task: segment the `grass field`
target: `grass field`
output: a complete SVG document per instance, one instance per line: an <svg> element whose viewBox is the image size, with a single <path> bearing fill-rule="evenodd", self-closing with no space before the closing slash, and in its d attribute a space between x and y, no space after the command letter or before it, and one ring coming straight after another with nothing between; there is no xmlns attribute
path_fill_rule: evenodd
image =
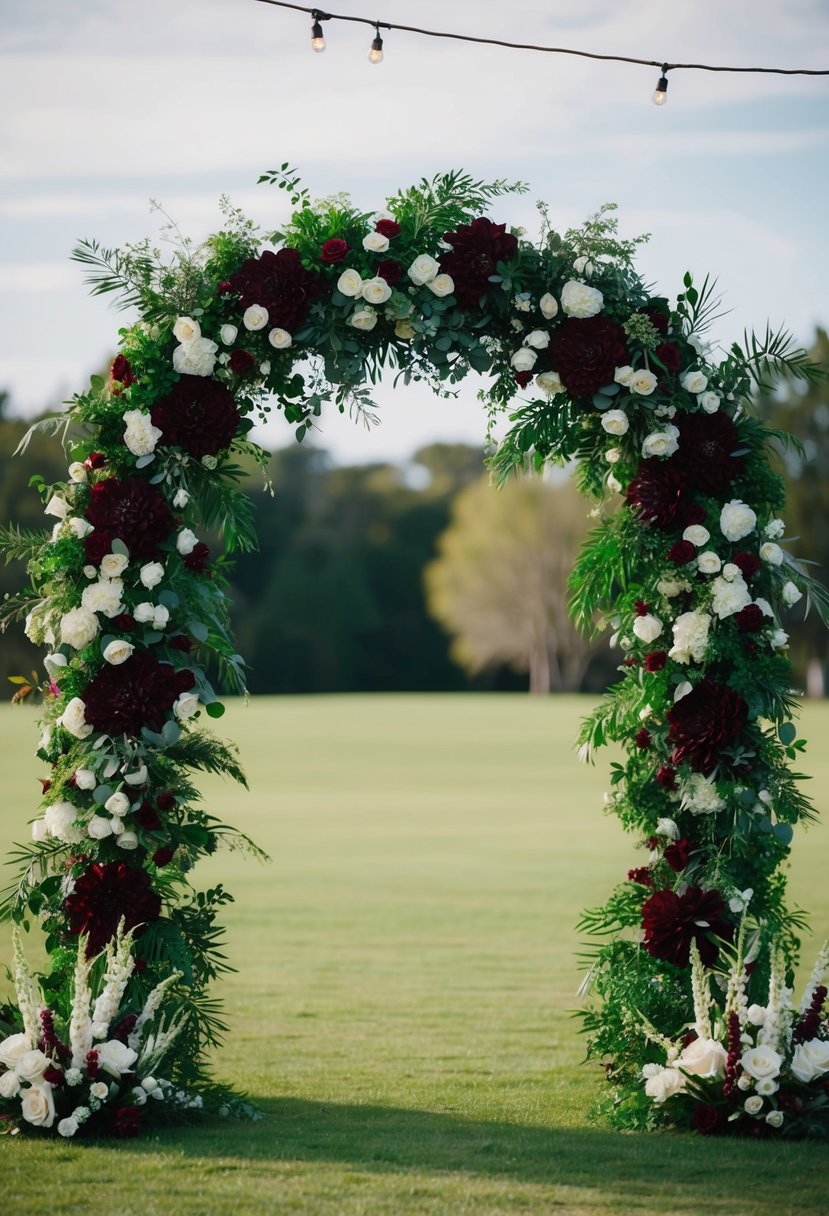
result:
<svg viewBox="0 0 829 1216"><path fill-rule="evenodd" d="M202 886L221 878L238 897L228 916L230 955L239 972L223 984L233 1034L215 1064L219 1077L249 1090L265 1113L262 1122L190 1128L113 1146L3 1141L3 1216L26 1213L217 1214L523 1213L762 1216L827 1212L827 1152L822 1146L711 1141L687 1135L637 1136L609 1132L587 1121L601 1070L581 1064L582 1047L572 1015L580 979L574 923L582 906L599 901L639 854L600 808L608 757L592 769L577 766L570 744L586 699L468 696L271 698L233 707L220 726L239 741L252 784L250 795L214 781L206 784L209 808L252 834L273 856L268 867L226 852L197 871ZM3 797L0 813L0 851L24 836L37 799L36 728L29 710L1 713ZM829 824L799 835L794 852L793 897L810 912L816 935L829 935ZM829 801L829 704L806 709L802 726L812 745L806 764L817 804ZM0 955L7 958L8 934L2 929Z"/></svg>

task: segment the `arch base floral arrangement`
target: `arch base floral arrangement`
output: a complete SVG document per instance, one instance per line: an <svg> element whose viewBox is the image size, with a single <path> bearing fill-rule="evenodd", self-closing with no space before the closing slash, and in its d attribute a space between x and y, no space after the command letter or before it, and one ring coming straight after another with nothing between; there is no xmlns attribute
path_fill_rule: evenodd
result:
<svg viewBox="0 0 829 1216"><path fill-rule="evenodd" d="M749 337L717 356L703 337L714 306L710 285L686 280L675 303L651 293L634 270L637 241L620 239L612 207L560 236L542 205L536 243L485 215L496 198L526 188L449 173L395 194L380 213L361 213L343 196L315 203L287 165L262 177L290 194L293 211L283 230L263 235L224 200L225 227L197 249L168 228L173 252L164 257L147 242L114 251L86 241L75 251L96 293L113 292L141 318L123 329L108 381L96 377L51 427L62 430L70 461L65 484L39 485L52 533L3 533L7 553L28 562L29 585L5 610L5 621L25 617L28 637L46 647L43 728L37 754L45 768L43 801L1 911L21 928L36 920L46 935L50 969L36 982L15 939L16 1003L0 1008L0 1110L6 1129L70 1137L93 1130L134 1136L148 1118L191 1117L200 1110L251 1113L211 1079L203 1061L225 1031L207 986L225 969L217 915L230 897L221 886L200 893L189 884L193 863L225 842L256 846L202 809L192 776L198 769L245 781L235 753L206 728L223 713L213 682L243 692L245 667L230 638L226 597L227 554L256 545L239 459L266 459L248 435L256 419L280 408L303 439L327 402L363 415L372 411L370 388L385 367L447 395L470 370L489 377L480 395L492 419L506 413L511 425L489 460L496 480L550 463L576 463L580 488L597 499L596 527L572 575L572 615L585 629L608 628L620 654L619 678L580 733L583 758L610 739L626 748L606 801L648 856L582 924L597 940L584 1019L591 1055L606 1062L610 1088L606 1111L621 1127L690 1126L705 1134L824 1135L829 1124L829 1055L823 951L799 1009L792 1008L789 970L797 958L799 919L785 907L783 869L795 825L813 815L790 766L803 746L793 725L785 617L801 599L826 610L826 594L784 548L783 485L770 463L773 435L753 412L755 392L783 375L808 380L819 373L784 332Z"/></svg>

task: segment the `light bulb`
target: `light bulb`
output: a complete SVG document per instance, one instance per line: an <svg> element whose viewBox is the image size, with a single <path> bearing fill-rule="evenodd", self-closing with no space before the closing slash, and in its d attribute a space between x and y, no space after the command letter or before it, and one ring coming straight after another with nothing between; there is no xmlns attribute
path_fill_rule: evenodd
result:
<svg viewBox="0 0 829 1216"><path fill-rule="evenodd" d="M655 105L661 106L665 104L667 100L668 81L667 76L663 74L660 77L653 95L652 100Z"/></svg>
<svg viewBox="0 0 829 1216"><path fill-rule="evenodd" d="M321 24L318 20L315 20L312 26L311 37L311 45L313 50L318 53L323 52L326 48L325 40Z"/></svg>
<svg viewBox="0 0 829 1216"><path fill-rule="evenodd" d="M383 41L380 35L378 26L376 29L376 33L371 45L370 52L368 58L370 63L377 64L383 61Z"/></svg>

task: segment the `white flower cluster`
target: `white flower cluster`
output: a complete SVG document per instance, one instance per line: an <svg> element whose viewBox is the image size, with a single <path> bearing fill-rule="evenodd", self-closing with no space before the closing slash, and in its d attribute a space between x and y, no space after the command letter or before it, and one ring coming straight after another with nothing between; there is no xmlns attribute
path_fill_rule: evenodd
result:
<svg viewBox="0 0 829 1216"><path fill-rule="evenodd" d="M173 367L178 373L205 377L212 375L216 361L217 343L203 336L198 321L190 317L179 317L173 328L173 335L179 343L173 353ZM262 308L265 318L267 324L267 312Z"/></svg>

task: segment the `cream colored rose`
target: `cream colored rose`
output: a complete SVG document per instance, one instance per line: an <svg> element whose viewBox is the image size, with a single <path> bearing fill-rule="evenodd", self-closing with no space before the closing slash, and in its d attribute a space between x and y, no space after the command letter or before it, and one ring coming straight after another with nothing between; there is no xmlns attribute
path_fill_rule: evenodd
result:
<svg viewBox="0 0 829 1216"><path fill-rule="evenodd" d="M173 706L173 710L175 715L179 720L183 721L193 717L200 707L199 697L193 692L185 692L180 694Z"/></svg>
<svg viewBox="0 0 829 1216"><path fill-rule="evenodd" d="M337 289L344 295L350 298L357 298L361 295L363 284L362 276L355 269L346 269L340 276L337 283Z"/></svg>
<svg viewBox="0 0 829 1216"><path fill-rule="evenodd" d="M684 373L680 376L680 383L690 394L701 394L706 390L708 382L707 376L699 370L692 370Z"/></svg>
<svg viewBox="0 0 829 1216"><path fill-rule="evenodd" d="M185 557L191 554L198 543L198 539L191 529L185 528L178 533L176 540L176 546L178 553Z"/></svg>
<svg viewBox="0 0 829 1216"><path fill-rule="evenodd" d="M26 1034L18 1033L7 1037L0 1042L0 1063L8 1069L14 1070L19 1060L26 1054L32 1050L32 1043Z"/></svg>
<svg viewBox="0 0 829 1216"><path fill-rule="evenodd" d="M348 324L354 328L363 331L371 331L377 325L377 313L371 308L367 306L352 313L348 320Z"/></svg>
<svg viewBox="0 0 829 1216"><path fill-rule="evenodd" d="M173 336L181 343L190 343L201 336L201 331L199 323L191 317L179 317L176 322L173 328Z"/></svg>
<svg viewBox="0 0 829 1216"><path fill-rule="evenodd" d="M102 816L94 815L88 822L86 826L86 830L89 837L96 840L100 840L104 839L112 834L112 825L110 820Z"/></svg>
<svg viewBox="0 0 829 1216"><path fill-rule="evenodd" d="M20 1083L19 1079L14 1071L8 1071L0 1074L0 1097L8 1099L16 1097L20 1089Z"/></svg>
<svg viewBox="0 0 829 1216"><path fill-rule="evenodd" d="M746 504L740 500L733 499L722 507L720 518L720 527L727 540L735 542L751 533L755 528L757 521L756 513Z"/></svg>
<svg viewBox="0 0 829 1216"><path fill-rule="evenodd" d="M745 1051L739 1060L744 1071L756 1081L777 1078L783 1063L783 1057L768 1044L760 1044Z"/></svg>
<svg viewBox="0 0 829 1216"><path fill-rule="evenodd" d="M684 1048L677 1061L677 1067L692 1075L706 1077L720 1077L724 1075L727 1059L727 1053L724 1047L715 1040L699 1038Z"/></svg>
<svg viewBox="0 0 829 1216"><path fill-rule="evenodd" d="M765 1122L770 1126L776 1129L782 1126L785 1117L783 1110L776 1109L768 1112L765 1117Z"/></svg>
<svg viewBox="0 0 829 1216"><path fill-rule="evenodd" d="M119 848L129 851L135 850L138 846L138 839L135 833L129 830L124 830L116 835L116 842Z"/></svg>
<svg viewBox="0 0 829 1216"><path fill-rule="evenodd" d="M565 392L564 387L557 372L553 370L543 372L536 376L535 381L536 385L548 395L552 396Z"/></svg>
<svg viewBox="0 0 829 1216"><path fill-rule="evenodd" d="M77 697L70 700L63 713L58 720L59 724L71 734L77 738L84 739L90 736L93 731L93 726L87 723L85 717L85 703Z"/></svg>
<svg viewBox="0 0 829 1216"><path fill-rule="evenodd" d="M99 631L99 623L95 613L83 607L77 607L68 611L60 620L59 631L61 642L71 646L76 649L82 649L95 639Z"/></svg>
<svg viewBox="0 0 829 1216"><path fill-rule="evenodd" d="M119 553L109 553L102 558L100 566L100 572L102 577L108 579L118 578L122 574L129 564L129 560L127 556Z"/></svg>
<svg viewBox="0 0 829 1216"><path fill-rule="evenodd" d="M121 791L116 791L104 804L105 810L111 815L120 817L128 813L130 808L130 802L128 797Z"/></svg>
<svg viewBox="0 0 829 1216"><path fill-rule="evenodd" d="M426 285L431 292L436 296L442 298L451 295L455 289L454 281L450 275L441 273L429 281Z"/></svg>
<svg viewBox="0 0 829 1216"><path fill-rule="evenodd" d="M402 340L407 341L414 337L416 332L410 322L404 319L401 319L396 322L394 329L395 336Z"/></svg>
<svg viewBox="0 0 829 1216"><path fill-rule="evenodd" d="M136 1051L116 1039L96 1045L99 1067L117 1079L125 1072L129 1070L138 1058Z"/></svg>
<svg viewBox="0 0 829 1216"><path fill-rule="evenodd" d="M21 1104L21 1113L23 1118L34 1126L51 1127L54 1121L55 1109L52 1088L50 1084L44 1082L38 1085L33 1085L22 1091Z"/></svg>
<svg viewBox="0 0 829 1216"><path fill-rule="evenodd" d="M380 305L389 300L392 294L392 289L386 280L380 277L377 277L364 281L362 285L362 298L368 303L375 306Z"/></svg>
<svg viewBox="0 0 829 1216"><path fill-rule="evenodd" d="M51 1066L52 1061L40 1049L33 1049L20 1056L15 1067L16 1074L22 1082L33 1084L39 1084L42 1080L45 1070Z"/></svg>
<svg viewBox="0 0 829 1216"><path fill-rule="evenodd" d="M643 616L637 615L632 626L634 634L642 641L648 644L656 640L660 636L663 631L663 622L649 613Z"/></svg>
<svg viewBox="0 0 829 1216"><path fill-rule="evenodd" d="M698 548L706 544L710 539L710 533L704 526L697 524L686 527L682 535L682 539L690 542Z"/></svg>
<svg viewBox="0 0 829 1216"><path fill-rule="evenodd" d="M802 597L802 593L792 581L787 581L784 585L782 591L782 597L785 604L790 607L797 603Z"/></svg>
<svg viewBox="0 0 829 1216"><path fill-rule="evenodd" d="M759 1114L763 1107L763 1098L755 1094L746 1099L744 1103L744 1109L746 1113L752 1116Z"/></svg>
<svg viewBox="0 0 829 1216"><path fill-rule="evenodd" d="M629 421L624 411L617 409L612 409L603 413L601 417L601 423L603 428L607 433L618 436L624 435L629 429Z"/></svg>
<svg viewBox="0 0 829 1216"><path fill-rule="evenodd" d="M270 331L268 337L269 342L276 350L284 350L290 348L293 342L292 335L284 329L276 327Z"/></svg>
<svg viewBox="0 0 829 1216"><path fill-rule="evenodd" d="M164 605L159 605L154 608L152 622L154 629L159 630L163 630L169 622L170 616L169 609Z"/></svg>
<svg viewBox="0 0 829 1216"><path fill-rule="evenodd" d="M192 342L178 346L173 353L173 367L178 373L205 377L211 376L215 365L218 346L215 342L205 338L197 338Z"/></svg>
<svg viewBox="0 0 829 1216"><path fill-rule="evenodd" d="M561 293L561 308L568 317L583 318L589 318L599 313L603 305L603 296L600 291L575 280L570 280L563 287Z"/></svg>
<svg viewBox="0 0 829 1216"><path fill-rule="evenodd" d="M661 1104L671 1097L685 1090L685 1077L674 1067L662 1068L657 1065L652 1065L643 1070L646 1079L645 1092L655 1103Z"/></svg>
<svg viewBox="0 0 829 1216"><path fill-rule="evenodd" d="M799 1044L795 1048L792 1059L791 1068L792 1075L805 1084L809 1084L818 1077L829 1071L829 1041L815 1038Z"/></svg>
<svg viewBox="0 0 829 1216"><path fill-rule="evenodd" d="M225 345L232 345L238 334L238 327L232 324L226 323L221 326L219 332L220 341Z"/></svg>
<svg viewBox="0 0 829 1216"><path fill-rule="evenodd" d="M79 1124L76 1118L72 1116L67 1116L59 1121L57 1128L58 1133L65 1138L71 1138L76 1134L79 1128Z"/></svg>
<svg viewBox="0 0 829 1216"><path fill-rule="evenodd" d="M550 345L550 334L543 330L536 329L527 334L523 341L524 345L535 350L544 350Z"/></svg>
<svg viewBox="0 0 829 1216"><path fill-rule="evenodd" d="M707 391L699 394L697 400L704 412L711 414L718 412L720 404L720 398L714 391Z"/></svg>
<svg viewBox="0 0 829 1216"><path fill-rule="evenodd" d="M527 347L522 347L511 356L510 362L512 367L519 373L529 371L531 371L536 362L538 357L536 352Z"/></svg>
<svg viewBox="0 0 829 1216"><path fill-rule="evenodd" d="M644 440L642 446L642 454L644 458L657 457L668 457L674 454L678 448L678 439L679 433L678 428L669 424L665 429L650 433Z"/></svg>
<svg viewBox="0 0 829 1216"><path fill-rule="evenodd" d="M629 385L631 392L644 396L649 396L654 392L657 386L657 378L655 374L649 370L645 369L640 369L634 372Z"/></svg>
<svg viewBox="0 0 829 1216"><path fill-rule="evenodd" d="M78 484L85 483L88 479L88 473L85 465L81 462L74 462L69 465L68 472L71 481Z"/></svg>
<svg viewBox="0 0 829 1216"><path fill-rule="evenodd" d="M165 570L164 566L158 562L150 562L141 567L139 574L139 580L147 589L151 589L158 585L164 578Z"/></svg>
<svg viewBox="0 0 829 1216"><path fill-rule="evenodd" d="M135 606L132 613L135 620L139 623L144 624L152 623L155 612L155 605L149 602L142 602Z"/></svg>
<svg viewBox="0 0 829 1216"><path fill-rule="evenodd" d="M721 560L717 554L712 550L706 550L697 557L697 567L700 572L704 574L715 574L719 572L722 565Z"/></svg>
<svg viewBox="0 0 829 1216"><path fill-rule="evenodd" d="M784 556L783 551L780 546L773 542L765 542L760 546L759 555L762 560L773 566L778 566L782 564Z"/></svg>
<svg viewBox="0 0 829 1216"><path fill-rule="evenodd" d="M579 255L574 261L573 267L575 272L579 274L585 274L590 277L594 272L595 268L593 262L585 255Z"/></svg>
<svg viewBox="0 0 829 1216"><path fill-rule="evenodd" d="M123 416L126 427L123 438L124 444L133 455L140 457L148 455L152 453L162 435L162 430L152 424L150 415L138 409L125 411Z"/></svg>
<svg viewBox="0 0 829 1216"><path fill-rule="evenodd" d="M389 238L377 231L372 231L363 238L362 244L364 249L369 252L379 253L386 252L389 248Z"/></svg>
<svg viewBox="0 0 829 1216"><path fill-rule="evenodd" d="M257 304L249 306L244 312L242 319L244 327L249 331L256 332L265 328L269 321L269 316L267 309Z"/></svg>
<svg viewBox="0 0 829 1216"><path fill-rule="evenodd" d="M558 314L559 306L557 301L551 293L545 292L541 297L539 301L539 308L545 319L551 320Z"/></svg>
<svg viewBox="0 0 829 1216"><path fill-rule="evenodd" d="M408 269L407 274L412 283L418 286L426 285L440 273L439 263L429 255L424 254L416 257Z"/></svg>
<svg viewBox="0 0 829 1216"><path fill-rule="evenodd" d="M133 653L135 648L133 644L124 639L115 639L104 648L103 657L106 662L113 666L121 665L129 659Z"/></svg>

